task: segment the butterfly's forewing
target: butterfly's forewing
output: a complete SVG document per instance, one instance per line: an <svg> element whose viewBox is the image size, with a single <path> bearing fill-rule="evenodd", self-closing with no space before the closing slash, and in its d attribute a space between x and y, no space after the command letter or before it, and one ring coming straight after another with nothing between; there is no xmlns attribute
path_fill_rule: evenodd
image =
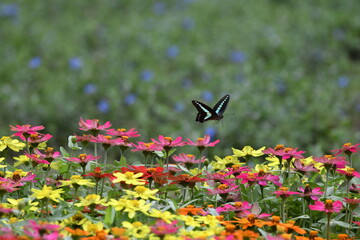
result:
<svg viewBox="0 0 360 240"><path fill-rule="evenodd" d="M221 117L224 112L225 111L227 106L230 99L230 96L229 95L225 95L225 96L221 98L213 108L213 109L218 116Z"/></svg>
<svg viewBox="0 0 360 240"><path fill-rule="evenodd" d="M195 106L198 111L198 113L196 119L197 122L201 122L202 123L208 120L213 119L217 116L217 113L210 107L205 104L195 100L192 101L192 102L194 106Z"/></svg>

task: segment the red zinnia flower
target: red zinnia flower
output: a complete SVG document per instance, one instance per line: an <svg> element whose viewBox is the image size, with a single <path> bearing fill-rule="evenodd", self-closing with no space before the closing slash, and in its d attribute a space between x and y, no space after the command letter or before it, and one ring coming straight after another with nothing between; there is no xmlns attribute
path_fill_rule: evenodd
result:
<svg viewBox="0 0 360 240"><path fill-rule="evenodd" d="M109 177L113 175L110 173L102 173L101 167L95 167L93 171L94 172L89 172L83 176L89 176L94 177L95 181L97 182L101 180L103 178Z"/></svg>
<svg viewBox="0 0 360 240"><path fill-rule="evenodd" d="M206 180L204 179L196 177L200 175L195 176L191 176L187 174L181 174L177 176L169 176L169 180L170 180L174 181L170 184L179 184L183 186L183 187L187 187L193 188L197 182L202 182Z"/></svg>
<svg viewBox="0 0 360 240"><path fill-rule="evenodd" d="M198 208L197 208L193 205L188 205L186 206L187 207L181 208L177 210L178 214L183 215L203 215L207 213L203 210L203 208L202 207Z"/></svg>
<svg viewBox="0 0 360 240"><path fill-rule="evenodd" d="M324 203L320 201L316 201L314 205L309 205L309 208L312 210L319 211L323 211L328 214L330 214L333 212L340 212L340 209L341 211L343 207L341 201L337 201L333 202L332 200L328 199L324 201L326 202Z"/></svg>

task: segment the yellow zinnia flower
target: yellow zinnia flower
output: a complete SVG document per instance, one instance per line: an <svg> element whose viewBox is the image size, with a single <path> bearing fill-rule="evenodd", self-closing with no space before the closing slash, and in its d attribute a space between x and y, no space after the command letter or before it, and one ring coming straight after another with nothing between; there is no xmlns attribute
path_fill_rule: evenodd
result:
<svg viewBox="0 0 360 240"><path fill-rule="evenodd" d="M157 209L153 208L152 208L149 213L149 216L156 218L159 218L163 220L167 223L169 224L173 221L172 220L177 216L173 214L168 211L165 211L163 212Z"/></svg>
<svg viewBox="0 0 360 240"><path fill-rule="evenodd" d="M145 181L146 182L144 179L139 179L142 175L143 177L143 173L139 173L135 174L134 172L127 172L123 173L117 172L113 174L113 175L117 178L113 180L113 184L114 183L124 182L125 184L138 185L145 185Z"/></svg>
<svg viewBox="0 0 360 240"><path fill-rule="evenodd" d="M123 223L122 221L123 228L124 226L127 230L126 232L132 237L138 239L142 239L147 237L150 232L151 231L149 226L145 225L142 223L137 221L132 223L125 221Z"/></svg>
<svg viewBox="0 0 360 240"><path fill-rule="evenodd" d="M69 186L69 185L75 188L78 188L80 186L84 186L93 187L95 186L95 182L94 184L91 179L84 179L79 175L74 175L68 180L60 180L61 184L62 183L61 187L65 186Z"/></svg>
<svg viewBox="0 0 360 240"><path fill-rule="evenodd" d="M0 139L0 151L2 151L6 149L7 147L13 150L14 151L18 152L23 149L26 145L27 144L23 143L16 139L11 139L10 137L6 136L5 136Z"/></svg>
<svg viewBox="0 0 360 240"><path fill-rule="evenodd" d="M48 186L44 185L42 189L32 189L30 190L34 193L30 196L40 200L43 199L49 199L56 202L59 202L59 200L65 200L60 196L63 192L64 193L63 189L59 189L53 190L51 186Z"/></svg>
<svg viewBox="0 0 360 240"><path fill-rule="evenodd" d="M80 197L80 202L75 204L75 206L81 207L82 206L88 206L92 205L94 206L100 204L100 205L104 205L106 203L106 199L101 199L100 195L94 194L90 194L85 197L86 198Z"/></svg>
<svg viewBox="0 0 360 240"><path fill-rule="evenodd" d="M30 158L25 155L21 155L18 157L14 157L14 160L18 161L14 163L14 167L16 167L22 164L26 164L24 165L27 166L30 164Z"/></svg>
<svg viewBox="0 0 360 240"><path fill-rule="evenodd" d="M160 190L156 189L152 190L143 186L136 186L134 189L134 191L129 190L125 190L126 194L132 196L136 198L141 198L146 200L150 198L156 200L160 200L154 195Z"/></svg>
<svg viewBox="0 0 360 240"><path fill-rule="evenodd" d="M257 150L254 149L250 146L246 146L241 150L233 148L232 148L234 155L236 155L238 157L242 157L247 161L252 157L258 157L264 155L263 150L266 148L264 147L263 147Z"/></svg>

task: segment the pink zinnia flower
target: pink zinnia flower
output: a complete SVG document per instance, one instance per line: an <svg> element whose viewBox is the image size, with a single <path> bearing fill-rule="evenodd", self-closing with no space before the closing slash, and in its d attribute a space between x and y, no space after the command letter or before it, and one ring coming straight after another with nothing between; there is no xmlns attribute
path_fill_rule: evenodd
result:
<svg viewBox="0 0 360 240"><path fill-rule="evenodd" d="M20 183L18 184L23 185L27 182L36 182L36 180L34 180L36 176L37 175L30 172L29 172L25 175L27 176L21 177L19 172L17 171L15 171L12 176L12 177L8 178L11 180L15 183Z"/></svg>
<svg viewBox="0 0 360 240"><path fill-rule="evenodd" d="M17 187L21 186L21 184L16 182L11 181L13 180L2 178L0 176L0 193L3 194L7 192L12 192L18 190L20 189Z"/></svg>
<svg viewBox="0 0 360 240"><path fill-rule="evenodd" d="M354 177L360 178L360 173L354 170L356 169L352 168L348 167L349 168L341 169L337 169L336 171L341 174L344 175L345 175L346 179L349 181Z"/></svg>
<svg viewBox="0 0 360 240"><path fill-rule="evenodd" d="M206 160L204 156L199 159L196 159L195 155L182 153L181 154L173 156L173 160L176 162L184 164L188 169L190 168L195 164L199 164L200 162L204 162Z"/></svg>
<svg viewBox="0 0 360 240"><path fill-rule="evenodd" d="M84 120L81 118L80 117L79 125L79 129L85 131L91 131L93 135L95 135L101 130L105 130L111 126L111 125L110 121L105 122L105 124L101 125L99 124L99 120L97 119L90 119Z"/></svg>
<svg viewBox="0 0 360 240"><path fill-rule="evenodd" d="M208 193L211 195L215 195L217 194L222 195L226 195L230 193L238 191L239 186L234 184L220 184L214 189L207 189Z"/></svg>
<svg viewBox="0 0 360 240"><path fill-rule="evenodd" d="M132 144L133 147L136 147L130 151L134 152L138 151L147 152L161 151L162 149L162 147L152 142L148 143L142 142L138 142L136 146L136 144Z"/></svg>
<svg viewBox="0 0 360 240"><path fill-rule="evenodd" d="M334 157L331 155L324 155L326 156L318 157L313 157L313 160L317 162L323 163L323 166L328 170L332 168L336 169L341 168L345 168L345 167L349 162L345 160L347 158L343 157Z"/></svg>
<svg viewBox="0 0 360 240"><path fill-rule="evenodd" d="M292 168L292 170L296 171L302 174L303 175L307 173L308 172L319 172L319 170L314 167L314 164L304 165L300 159L296 159L293 164L295 168Z"/></svg>
<svg viewBox="0 0 360 240"><path fill-rule="evenodd" d="M87 163L91 161L94 161L100 158L100 156L96 156L84 154L80 154L77 158L75 157L64 158L66 159L66 160L79 163L82 164Z"/></svg>
<svg viewBox="0 0 360 240"><path fill-rule="evenodd" d="M279 190L274 192L275 195L276 193L276 197L282 197L280 198L284 199L292 195L299 194L301 193L298 192L288 191L288 188L286 187L280 187Z"/></svg>
<svg viewBox="0 0 360 240"><path fill-rule="evenodd" d="M166 235L171 234L176 234L179 228L176 225L178 221L177 220L173 221L169 224L167 224L164 220L160 219L161 220L157 220L155 224L151 228L151 232L158 236L158 237L162 238Z"/></svg>
<svg viewBox="0 0 360 240"><path fill-rule="evenodd" d="M220 140L217 140L213 142L211 142L211 139L209 135L206 135L202 138L198 138L196 142L194 142L191 140L189 138L187 144L190 145L196 146L199 150L199 151L203 151L206 147L214 147L218 142L219 144Z"/></svg>
<svg viewBox="0 0 360 240"><path fill-rule="evenodd" d="M358 144L353 145L350 143L347 143L343 144L343 145L341 149L336 149L331 151L336 153L334 153L334 156L340 155L338 154L345 153L347 155L352 155L350 154L355 153L359 151L360 149L358 146L360 145L360 143Z"/></svg>
<svg viewBox="0 0 360 240"><path fill-rule="evenodd" d="M170 137L164 137L163 135L159 135L158 140L158 141L152 138L152 142L153 142L157 145L162 147L165 151L171 151L169 150L173 147L183 146L187 143L183 141L182 142L182 137L178 137L174 140Z"/></svg>
<svg viewBox="0 0 360 240"><path fill-rule="evenodd" d="M11 129L9 130L14 131L16 131L17 132L13 135L15 136L17 136L22 137L20 136L26 137L26 138L32 134L37 134L38 132L36 131L43 130L44 128L44 126L35 126L31 127L31 125L27 124L25 125L16 125L15 127L10 125Z"/></svg>
<svg viewBox="0 0 360 240"><path fill-rule="evenodd" d="M24 141L26 141L27 140L31 145L35 147L40 143L50 140L53 137L51 136L53 135L49 134L33 133L35 134L30 134L30 136L26 138L24 136L20 136L20 138Z"/></svg>
<svg viewBox="0 0 360 240"><path fill-rule="evenodd" d="M33 167L37 166L39 164L48 164L48 165L51 163L46 160L42 158L40 158L40 155L36 154L30 154L25 152L25 156L26 156L32 161Z"/></svg>
<svg viewBox="0 0 360 240"><path fill-rule="evenodd" d="M45 151L45 153L42 153L37 149L34 150L34 153L39 156L39 158L45 159L46 160L51 163L54 159L59 158L61 157L61 153L57 151L53 151L54 149L50 147L47 147Z"/></svg>
<svg viewBox="0 0 360 240"><path fill-rule="evenodd" d="M112 138L112 136L108 136L101 134L96 135L98 136L92 136L91 140L89 141L94 142L101 143L104 149L106 150L111 146L119 146L123 144L125 140L121 138Z"/></svg>
<svg viewBox="0 0 360 240"><path fill-rule="evenodd" d="M236 212L238 213L242 211L251 209L251 205L246 201L242 201L244 202L237 202L230 204L224 204L223 206L216 208L217 213L220 214L223 212Z"/></svg>
<svg viewBox="0 0 360 240"><path fill-rule="evenodd" d="M59 225L46 223L47 222L38 222L38 223L30 219L28 224L24 226L24 233L28 236L34 239L54 240L58 239L62 236L58 234L61 228Z"/></svg>
<svg viewBox="0 0 360 240"><path fill-rule="evenodd" d="M243 173L235 177L242 180L241 183L246 184L247 182L250 186L256 183L260 185L261 186L266 186L268 181L273 183L278 186L281 186L281 183L279 181L279 177L277 176L275 176L269 173L265 173L264 171L260 171L259 173Z"/></svg>
<svg viewBox="0 0 360 240"><path fill-rule="evenodd" d="M353 210L359 206L360 204L360 199L346 198L344 198L345 202L349 204L351 210Z"/></svg>
<svg viewBox="0 0 360 240"><path fill-rule="evenodd" d="M300 154L305 153L305 151L300 151L296 150L299 148L286 148L282 145L277 145L274 149L270 148L265 149L263 152L266 154L271 154L277 156L282 157L283 160L295 158L296 159L301 159L305 158Z"/></svg>
<svg viewBox="0 0 360 240"><path fill-rule="evenodd" d="M132 128L128 130L127 130L123 128L118 128L120 129L108 129L106 132L106 134L118 137L138 137L141 135L137 133L139 132L134 129L136 128Z"/></svg>
<svg viewBox="0 0 360 240"><path fill-rule="evenodd" d="M343 207L341 201L337 201L333 202L333 200L328 199L324 201L326 202L324 203L320 201L316 201L314 205L309 205L309 208L312 210L319 211L323 211L327 214L331 214L333 212L340 212L340 209L341 211Z"/></svg>
<svg viewBox="0 0 360 240"><path fill-rule="evenodd" d="M305 188L300 187L299 189L300 191L300 196L305 198L309 203L310 199L312 200L318 200L320 195L321 196L322 196L324 192L322 192L320 187L315 187L317 188L312 189L309 184L306 184Z"/></svg>

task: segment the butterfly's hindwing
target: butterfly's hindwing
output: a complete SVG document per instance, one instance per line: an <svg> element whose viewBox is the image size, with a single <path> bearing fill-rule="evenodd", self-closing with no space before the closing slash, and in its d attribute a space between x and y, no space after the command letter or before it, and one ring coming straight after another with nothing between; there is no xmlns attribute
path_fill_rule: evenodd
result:
<svg viewBox="0 0 360 240"><path fill-rule="evenodd" d="M215 111L217 115L222 116L222 115L224 112L230 99L230 96L228 95L224 95L226 96L222 97L214 107L213 110Z"/></svg>

